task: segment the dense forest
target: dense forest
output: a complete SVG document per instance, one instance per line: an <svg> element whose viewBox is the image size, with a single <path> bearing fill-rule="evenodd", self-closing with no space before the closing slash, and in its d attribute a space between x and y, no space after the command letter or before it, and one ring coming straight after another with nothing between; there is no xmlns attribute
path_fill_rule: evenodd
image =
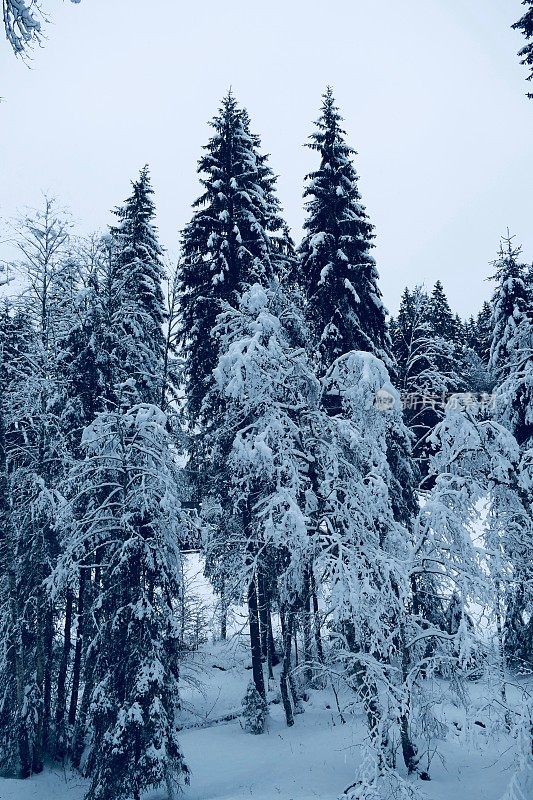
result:
<svg viewBox="0 0 533 800"><path fill-rule="evenodd" d="M317 163L304 185L306 217L302 242L294 243L276 195L276 180L247 112L229 92L215 115L198 167L202 191L181 234L180 261L170 268L158 239L149 169L144 166L106 233L81 238L53 199L13 226L18 257L3 276L10 290L0 309L0 765L2 776L30 777L50 760L69 763L88 779L88 800L138 800L145 790L163 786L171 799L190 779L180 737L180 670L196 647L182 560L191 550L198 551L216 597L216 638L230 637L232 608L246 607L251 680L242 686L242 724L250 734L262 735L268 725L273 690L278 691L287 726L297 725L309 690L321 691L339 679L368 726L363 764L344 794L352 800L378 800L387 785L397 798L414 797L417 780L431 780L429 753L447 736L439 711L444 697L463 697L470 682L485 680L497 713L496 722L518 740L520 754L507 797L522 800L521 771L533 751L533 695L527 678L533 667L533 269L508 231L491 266L493 298L466 321L451 310L442 282L405 288L397 315L390 319L383 304L373 251L374 229L361 199L354 160L331 89L326 90L309 144ZM509 685L521 687L519 703L508 700Z"/></svg>

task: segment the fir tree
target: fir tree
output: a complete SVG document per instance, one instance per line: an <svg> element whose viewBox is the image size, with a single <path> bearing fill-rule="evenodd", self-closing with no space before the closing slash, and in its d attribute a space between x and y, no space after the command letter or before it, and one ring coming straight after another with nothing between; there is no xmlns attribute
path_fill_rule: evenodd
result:
<svg viewBox="0 0 533 800"><path fill-rule="evenodd" d="M305 224L306 234L299 251L300 261L297 282L301 287L314 348L318 351L318 369L325 382L320 401L333 426L346 424L344 415L373 414L359 393L360 409L346 383L340 391L336 379L350 372L354 383L369 384L379 375L388 383L385 366L394 369L375 261L371 255L373 230L362 205L352 160L354 151L346 144L339 114L330 88L323 97L322 113L309 146L320 154L320 168L308 176L310 182L306 189L308 216ZM322 565L328 586L332 580L327 561L340 546L363 556L372 545L371 519L379 506L382 522L388 514L392 525L410 527L417 505L415 493L416 479L410 452L410 436L399 419L389 426L390 417L384 412L382 434L367 444L383 468L384 496L371 498L366 540L355 519L348 523L343 516L342 502L349 505L343 478L334 479L329 493L322 493L329 482L321 470L329 470L328 464L341 462L352 478L355 495L358 470L364 470L355 451L345 445L341 430L328 433L338 444L337 455L320 463L313 447L313 458L317 460L317 519L322 519L317 529L328 531L311 559ZM381 758L387 758L387 734L377 696L377 686L387 668L387 657L381 653L372 668L359 660L359 654L371 652L373 633L356 621L356 613L349 601L336 622L351 654L344 655L353 666L353 684L365 707L372 740ZM409 769L415 769L416 757L407 732L407 711L401 723L405 759ZM392 598L401 595L401 579L390 575L385 582ZM401 601L392 615L403 630ZM353 583L349 591L342 578L335 590L356 592ZM381 579L373 575L368 579L375 590L374 579L382 586ZM358 560L354 565L355 572L365 569ZM319 438L314 447L323 448Z"/></svg>
<svg viewBox="0 0 533 800"><path fill-rule="evenodd" d="M159 404L161 397L161 369L165 346L162 326L164 319L164 302L162 284L165 272L161 259L162 252L154 223L155 210L148 170L146 166L141 170L138 180L134 181L132 194L115 213L120 223L111 229L111 274L107 276L109 283L108 292L110 335L116 334L116 364L126 377L133 377L137 385L139 401ZM114 304L117 308L120 319L113 319Z"/></svg>
<svg viewBox="0 0 533 800"><path fill-rule="evenodd" d="M217 344L211 333L224 303L237 304L240 291L257 281L266 287L274 275L282 272L283 242L287 243L286 229L279 215L279 206L274 195L275 179L264 156L258 152L259 138L250 133L248 114L239 108L233 95L229 93L223 101L219 113L210 123L215 133L205 147L206 153L200 160L198 168L205 191L194 203L195 213L182 235L182 258L179 282L180 291L181 341L186 364L187 415L193 424L200 419L203 399L212 383L212 374L217 358Z"/></svg>
<svg viewBox="0 0 533 800"><path fill-rule="evenodd" d="M428 303L428 316L431 326L431 330L433 335L445 341L453 343L457 343L460 338L460 323L458 326L458 320L451 310L442 284L439 279L435 284Z"/></svg>
<svg viewBox="0 0 533 800"><path fill-rule="evenodd" d="M492 333L492 311L489 303L485 302L477 317L471 316L463 325L463 335L464 341L461 358L461 375L465 389L478 395L490 392L493 387L493 381L488 366Z"/></svg>
<svg viewBox="0 0 533 800"><path fill-rule="evenodd" d="M298 282L306 299L309 323L317 346L322 372L338 356L352 350L361 350L373 353L390 366L389 343L385 323L386 310L382 304L375 261L371 254L374 234L360 196L357 173L353 164L354 150L346 143L341 117L334 100L332 91L329 87L324 95L320 116L316 123L317 128L307 146L319 154L320 168L306 176L309 182L305 189L307 216L304 226L306 232L299 250Z"/></svg>
<svg viewBox="0 0 533 800"><path fill-rule="evenodd" d="M516 439L523 453L524 464L529 464L529 453L533 443L533 306L527 280L527 267L520 260L521 248L514 245L509 234L501 243L499 257L494 263L497 284L493 299L493 333L489 366L496 381L494 417L508 428ZM533 600L529 578L530 548L523 534L531 524L531 507L524 518L509 512L507 497L497 495L495 503L495 522L505 529L502 536L506 555L512 566L513 584L509 589L505 622L506 641L505 650L512 660L519 659L521 664L530 666L532 654L528 644L531 634L527 622Z"/></svg>
<svg viewBox="0 0 533 800"><path fill-rule="evenodd" d="M211 123L214 133L199 164L204 193L196 202L194 216L183 232L179 283L181 328L178 335L185 361L186 416L193 432L190 462L197 494L204 500L211 496L222 506L223 513L218 516L217 541L230 539L235 526L233 503L228 493L227 457L231 448L231 437L225 437L220 425L228 406L224 396L213 391L213 371L217 364L220 350L219 334L215 332L217 317L225 308L238 306L242 292L256 282L266 287L278 277L287 277L292 256L292 243L279 213L279 204L274 194L275 180L264 155L259 152L260 139L251 133L248 114L238 106L231 92L223 101L220 111ZM261 648L257 641L258 581L260 571L249 572L247 597L249 608L252 654L256 687L261 695L265 694L260 662ZM226 585L223 573L219 572L217 584L222 592ZM209 449L209 436L217 437L217 449ZM247 559L255 563L257 553L248 548Z"/></svg>
<svg viewBox="0 0 533 800"><path fill-rule="evenodd" d="M171 798L177 781L188 774L178 741L179 626L177 613L183 521L180 513L179 480L168 440L165 415L152 405L133 405L126 389L125 404L114 412L102 412L84 432L83 443L88 455L70 477L88 498L87 511L76 534L71 537L56 576L56 585L60 587L63 574L74 564L85 570L84 553L99 550L102 562L100 592L92 608L100 622L90 647L96 652L91 684L92 689L86 725L86 742L82 769L92 780L88 796L92 800L139 798L142 791L166 784Z"/></svg>
<svg viewBox="0 0 533 800"><path fill-rule="evenodd" d="M502 239L499 257L494 263L496 270L494 277L498 284L493 298L493 333L489 366L497 383L497 413L500 420L507 424L520 444L526 446L533 436L533 358L533 314L530 294L526 282L526 267L520 260L521 248L513 246L512 237Z"/></svg>
<svg viewBox="0 0 533 800"><path fill-rule="evenodd" d="M492 336L492 309L489 303L485 301L476 319L476 328L478 345L474 348L484 363L488 365Z"/></svg>

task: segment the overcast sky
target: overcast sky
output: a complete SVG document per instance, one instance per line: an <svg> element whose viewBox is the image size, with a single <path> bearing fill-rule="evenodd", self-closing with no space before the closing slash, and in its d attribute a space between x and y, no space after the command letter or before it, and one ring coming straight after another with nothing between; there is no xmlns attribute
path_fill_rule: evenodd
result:
<svg viewBox="0 0 533 800"><path fill-rule="evenodd" d="M30 70L0 41L0 203L0 217L10 217L39 202L43 190L58 197L85 231L103 228L111 219L109 211L129 194L130 182L145 162L151 166L161 240L175 258L180 230L191 215L190 205L200 193L195 165L210 134L207 124L230 85L247 111L279 178L279 194L296 240L301 235L303 175L316 166L316 155L303 147L318 111L324 86L331 84L343 115L350 144L356 148L361 192L377 234L376 254L386 305L395 312L403 286L442 280L453 308L464 316L476 311L491 291L487 281L500 237L508 226L524 246L524 258L533 260L533 101L526 100L526 72L515 57L523 39L509 27L523 13L520 0L309 0L204 0L194 3L177 0L83 0L79 6L57 0L41 0L53 17L44 49L35 50Z"/></svg>

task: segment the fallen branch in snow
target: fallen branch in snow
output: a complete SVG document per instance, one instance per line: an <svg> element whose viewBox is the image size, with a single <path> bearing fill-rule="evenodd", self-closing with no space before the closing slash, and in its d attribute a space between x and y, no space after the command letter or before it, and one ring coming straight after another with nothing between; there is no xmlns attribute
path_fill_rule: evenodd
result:
<svg viewBox="0 0 533 800"><path fill-rule="evenodd" d="M203 720L203 721L182 726L180 730L203 729L213 727L220 724L238 719L242 716L242 711L237 712L233 712L218 718L210 720Z"/></svg>

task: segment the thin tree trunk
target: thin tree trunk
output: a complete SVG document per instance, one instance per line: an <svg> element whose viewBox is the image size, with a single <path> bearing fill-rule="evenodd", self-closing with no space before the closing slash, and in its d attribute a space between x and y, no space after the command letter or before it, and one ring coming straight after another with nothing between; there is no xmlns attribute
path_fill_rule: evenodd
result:
<svg viewBox="0 0 533 800"><path fill-rule="evenodd" d="M258 607L256 574L254 572L249 582L248 589L248 612L250 635L251 654L253 678L256 689L262 698L266 701L266 694L262 663L261 633L260 629Z"/></svg>
<svg viewBox="0 0 533 800"><path fill-rule="evenodd" d="M267 663L268 676L269 680L273 680L273 657L274 645L272 629L270 605L270 593L266 578L263 569L258 574L258 585L259 609L261 628L261 642L263 657Z"/></svg>
<svg viewBox="0 0 533 800"><path fill-rule="evenodd" d="M303 673L305 682L309 684L312 680L313 676L312 665L313 658L312 643L312 631L311 608L309 571L306 567L304 581L304 607L301 614L302 620L303 643L304 653L304 669Z"/></svg>
<svg viewBox="0 0 533 800"><path fill-rule="evenodd" d="M277 666L280 662L280 658L277 653L275 643L273 632L272 619L272 615L271 608L269 608L268 621L268 639L269 653L271 661L272 666Z"/></svg>
<svg viewBox="0 0 533 800"><path fill-rule="evenodd" d="M407 695L400 714L400 735L403 759L409 775L417 770L419 759L416 747L411 738L410 731L411 693L407 688L407 684L410 662L409 652L406 645L405 628L403 621L399 622L399 644L401 656L403 688Z"/></svg>
<svg viewBox="0 0 533 800"><path fill-rule="evenodd" d="M501 591L500 582L496 580L496 624L497 632L498 672L500 687L500 695L503 707L505 708L505 712L504 716L506 728L510 732L512 725L507 699L505 673L506 663L505 654L504 631L500 600L501 596Z"/></svg>
<svg viewBox="0 0 533 800"><path fill-rule="evenodd" d="M68 718L68 723L71 728L75 727L76 722L81 674L81 670L84 642L84 622L85 588L87 578L86 571L82 568L80 571L77 604L76 636L74 656L72 672L72 683L70 700Z"/></svg>
<svg viewBox="0 0 533 800"><path fill-rule="evenodd" d="M294 726L294 717L292 705L289 693L290 688L289 677L291 673L291 652L292 648L290 627L288 626L284 611L281 607L280 610L280 615L283 643L283 656L282 669L280 677L280 688L283 705L285 713L287 726Z"/></svg>
<svg viewBox="0 0 533 800"><path fill-rule="evenodd" d="M71 645L73 601L73 593L71 589L67 589L65 601L65 614L63 644L62 654L58 672L55 720L55 732L56 736L55 747L55 757L62 760L66 756L67 743L65 727L66 705L66 681L70 657Z"/></svg>
<svg viewBox="0 0 533 800"><path fill-rule="evenodd" d="M42 696L45 674L46 626L47 610L44 592L41 588L34 598L36 607L35 624L35 630L34 634L36 642L35 649L35 687L41 700L40 707L36 707L36 716L35 733L31 748L31 774L39 774L44 769L43 758L43 713ZM42 562L39 566L40 570L40 586L44 580L44 531L40 531Z"/></svg>
<svg viewBox="0 0 533 800"><path fill-rule="evenodd" d="M49 744L50 727L52 712L51 706L52 702L52 672L53 650L53 624L54 610L51 604L48 604L45 615L44 646L44 659L43 694L43 726L42 743L43 753L47 753Z"/></svg>
<svg viewBox="0 0 533 800"><path fill-rule="evenodd" d="M260 567L257 572L257 584L258 606L260 628L262 657L265 662L268 656L268 630L267 607L267 601L265 579L263 568Z"/></svg>
<svg viewBox="0 0 533 800"><path fill-rule="evenodd" d="M316 583L313 567L311 565L309 570L310 574L310 584L313 609L314 634L317 657L320 664L324 664L324 656L321 629L321 624L317 592Z"/></svg>
<svg viewBox="0 0 533 800"><path fill-rule="evenodd" d="M87 657L85 663L85 678L81 701L76 717L76 722L72 738L71 753L71 758L73 766L77 769L79 769L85 745L86 723L88 709L93 688L94 680L93 674L94 668L94 655L90 652Z"/></svg>
<svg viewBox="0 0 533 800"><path fill-rule="evenodd" d="M225 580L223 577L222 581L220 595L220 605L221 609L220 624L220 636L222 641L225 641L227 638L227 621L228 611L226 597L226 591Z"/></svg>
<svg viewBox="0 0 533 800"><path fill-rule="evenodd" d="M165 780L167 791L167 800L175 800L175 794L173 781L172 776L169 772L166 773Z"/></svg>

